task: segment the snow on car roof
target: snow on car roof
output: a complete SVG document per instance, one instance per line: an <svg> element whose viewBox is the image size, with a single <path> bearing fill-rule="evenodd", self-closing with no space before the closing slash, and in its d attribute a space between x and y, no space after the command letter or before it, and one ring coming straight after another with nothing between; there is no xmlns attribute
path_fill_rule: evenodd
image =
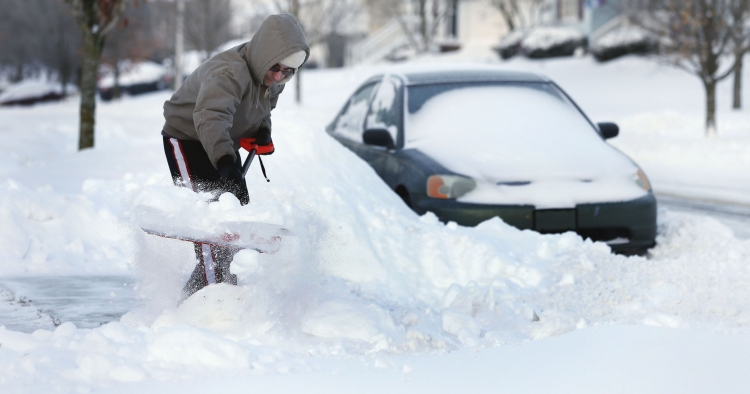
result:
<svg viewBox="0 0 750 394"><path fill-rule="evenodd" d="M400 76L407 85L417 85L439 83L464 82L483 82L487 81L498 82L550 82L547 78L537 74L526 72L504 70L494 66L468 65L425 65L415 65L392 67L387 74L396 75ZM371 80L379 79L385 74L378 74L369 79Z"/></svg>

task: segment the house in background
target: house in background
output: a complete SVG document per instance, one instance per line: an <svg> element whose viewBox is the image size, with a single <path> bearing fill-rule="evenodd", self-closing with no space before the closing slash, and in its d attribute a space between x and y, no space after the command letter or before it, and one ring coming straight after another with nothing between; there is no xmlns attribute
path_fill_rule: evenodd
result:
<svg viewBox="0 0 750 394"><path fill-rule="evenodd" d="M544 26L566 27L579 31L591 42L605 33L617 28L623 23L624 7L634 0L507 0L515 1L521 14L515 17L515 28L526 28ZM459 48L470 51L488 51L504 36L510 32L507 16L502 13L496 4L498 0L446 0L440 3L445 16L436 30L432 51ZM350 65L371 63L386 60L398 60L403 52L408 52L413 43L404 31L404 21L389 17L376 0L366 1L368 33L358 40L348 42L347 54L345 64Z"/></svg>
<svg viewBox="0 0 750 394"><path fill-rule="evenodd" d="M555 14L553 19L558 26L566 26L575 28L588 37L590 42L608 32L621 26L624 22L624 16L630 4L634 0L555 0L556 3L554 8Z"/></svg>

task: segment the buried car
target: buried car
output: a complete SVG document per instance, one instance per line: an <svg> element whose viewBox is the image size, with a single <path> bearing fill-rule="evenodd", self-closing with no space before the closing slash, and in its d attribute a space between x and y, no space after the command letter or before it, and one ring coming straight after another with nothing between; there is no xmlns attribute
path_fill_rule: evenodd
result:
<svg viewBox="0 0 750 394"><path fill-rule="evenodd" d="M606 242L615 252L638 255L653 246L656 234L656 202L646 175L633 161L604 141L617 135L618 127L612 123L593 124L567 94L550 79L531 73L502 71L491 67L473 67L467 69L427 70L406 69L370 78L357 89L327 128L328 132L373 167L379 176L419 215L430 211L442 219L470 227L495 216L520 229L529 229L544 233L576 232L585 238Z"/></svg>

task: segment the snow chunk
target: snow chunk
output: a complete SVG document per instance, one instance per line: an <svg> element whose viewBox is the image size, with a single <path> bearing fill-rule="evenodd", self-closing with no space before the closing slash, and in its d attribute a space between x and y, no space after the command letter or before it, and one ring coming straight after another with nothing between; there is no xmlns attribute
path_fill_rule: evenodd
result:
<svg viewBox="0 0 750 394"><path fill-rule="evenodd" d="M377 305L371 303L365 304L356 301L336 299L324 302L315 309L306 314L302 321L302 331L311 335L324 338L343 338L368 342L380 334L393 335L397 329L390 315L383 309Z"/></svg>
<svg viewBox="0 0 750 394"><path fill-rule="evenodd" d="M147 346L148 358L156 362L183 366L190 371L197 371L207 367L213 368L243 370L250 369L250 352L245 346L202 329L185 326L176 326L162 329L149 340Z"/></svg>

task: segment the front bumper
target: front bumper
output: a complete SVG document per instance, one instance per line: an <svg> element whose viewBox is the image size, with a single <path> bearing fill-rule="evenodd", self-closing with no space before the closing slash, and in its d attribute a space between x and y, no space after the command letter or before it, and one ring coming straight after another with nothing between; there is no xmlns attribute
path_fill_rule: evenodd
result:
<svg viewBox="0 0 750 394"><path fill-rule="evenodd" d="M655 245L657 209L656 199L651 192L644 197L630 201L586 204L580 204L571 209L548 209L538 210L532 205L489 205L461 203L454 200L445 200L425 198L415 203L414 208L420 214L429 211L433 212L444 222L453 221L464 226L474 226L493 217L499 217L508 224L521 229L529 229L545 233L560 233L568 231L575 231L584 238L606 242L615 252L625 254L638 254Z"/></svg>

